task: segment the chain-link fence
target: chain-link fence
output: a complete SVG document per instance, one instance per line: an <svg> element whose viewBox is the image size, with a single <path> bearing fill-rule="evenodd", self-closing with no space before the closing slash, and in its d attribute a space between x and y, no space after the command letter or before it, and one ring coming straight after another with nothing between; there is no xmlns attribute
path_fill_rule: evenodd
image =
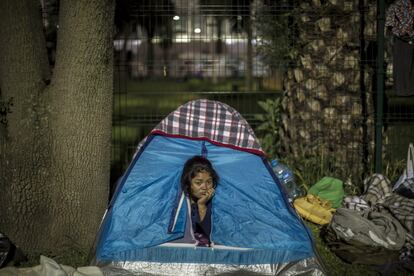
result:
<svg viewBox="0 0 414 276"><path fill-rule="evenodd" d="M217 100L228 104L238 110L255 129L263 122L257 115L265 112L258 102L281 97L283 70L274 67L259 50L261 44L257 29L256 14L259 9L257 1L228 0L224 1L180 1L118 1L116 20L118 28L118 34L115 40L115 83L113 133L113 180L116 179L130 161L138 142L147 135L152 128L168 114L187 101L202 98Z"/></svg>
<svg viewBox="0 0 414 276"><path fill-rule="evenodd" d="M375 170L375 134L376 129L380 131L379 138L383 145L380 149L380 160L387 170L400 170L409 142L414 140L414 96L400 96L394 89L392 43L395 39L388 32L383 40L377 31L378 23L386 18L378 16L377 2L368 1L287 1L253 0L189 1L182 0L146 1L125 1L117 1L115 52L115 80L113 134L113 179L119 176L129 162L137 144L166 115L187 101L200 98L214 99L229 104L241 113L257 132L260 139L264 135L257 128L263 123L258 115L267 113L259 101L281 99L280 120L273 122L281 128L272 145L264 145L267 150L273 146L278 157L296 156L295 162L307 163L313 157L312 166L325 162L329 168L317 175L335 171L339 177L357 181ZM385 58L382 74L378 61L382 54ZM391 3L383 2L386 11ZM380 42L386 46L383 51Z"/></svg>

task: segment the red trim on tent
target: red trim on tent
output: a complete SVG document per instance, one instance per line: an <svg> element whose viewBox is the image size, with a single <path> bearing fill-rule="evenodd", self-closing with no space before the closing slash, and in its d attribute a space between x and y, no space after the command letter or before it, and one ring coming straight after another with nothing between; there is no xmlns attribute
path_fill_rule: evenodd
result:
<svg viewBox="0 0 414 276"><path fill-rule="evenodd" d="M193 140L205 140L213 144L233 149L251 153L261 156L266 157L265 153L259 150L252 149L235 146L234 145L217 142L205 137L191 137L183 135L166 133L162 131L158 130L154 130L149 133L151 134L156 134L174 138L183 138Z"/></svg>

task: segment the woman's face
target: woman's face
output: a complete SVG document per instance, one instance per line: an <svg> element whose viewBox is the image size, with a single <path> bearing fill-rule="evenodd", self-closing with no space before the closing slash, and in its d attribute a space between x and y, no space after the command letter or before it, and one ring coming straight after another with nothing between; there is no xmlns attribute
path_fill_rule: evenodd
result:
<svg viewBox="0 0 414 276"><path fill-rule="evenodd" d="M192 178L191 183L191 195L197 199L199 199L205 196L206 196L208 190L212 189L213 187L213 180L210 174L206 171L200 171Z"/></svg>

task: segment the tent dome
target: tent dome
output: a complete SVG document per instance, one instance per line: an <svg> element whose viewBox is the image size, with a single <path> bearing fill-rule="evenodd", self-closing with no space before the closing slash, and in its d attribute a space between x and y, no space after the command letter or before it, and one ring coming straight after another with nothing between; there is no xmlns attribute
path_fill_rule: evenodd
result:
<svg viewBox="0 0 414 276"><path fill-rule="evenodd" d="M284 271L311 271L316 275L322 275L323 271L314 250L311 235L288 201L284 191L272 170L251 128L239 113L229 106L219 102L207 100L196 100L183 105L166 117L140 144L131 164L119 184L101 226L96 251L96 262L102 267L125 269L134 274L179 275L213 275L230 272L245 271L271 275ZM185 161L196 155L202 155L209 159L220 177L212 202L211 235L212 247L197 247L194 243L176 242L184 236L189 217L190 204L180 187L180 178Z"/></svg>

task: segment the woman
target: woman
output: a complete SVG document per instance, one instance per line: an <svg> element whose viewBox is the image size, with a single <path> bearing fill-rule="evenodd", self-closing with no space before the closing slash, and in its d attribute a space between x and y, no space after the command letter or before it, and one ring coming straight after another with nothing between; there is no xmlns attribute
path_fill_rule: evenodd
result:
<svg viewBox="0 0 414 276"><path fill-rule="evenodd" d="M211 200L214 195L215 190L218 180L218 176L209 160L201 156L194 156L185 163L181 179L182 189L191 202L191 215L192 227L195 239L197 240L197 245L202 246L210 246L211 220Z"/></svg>

